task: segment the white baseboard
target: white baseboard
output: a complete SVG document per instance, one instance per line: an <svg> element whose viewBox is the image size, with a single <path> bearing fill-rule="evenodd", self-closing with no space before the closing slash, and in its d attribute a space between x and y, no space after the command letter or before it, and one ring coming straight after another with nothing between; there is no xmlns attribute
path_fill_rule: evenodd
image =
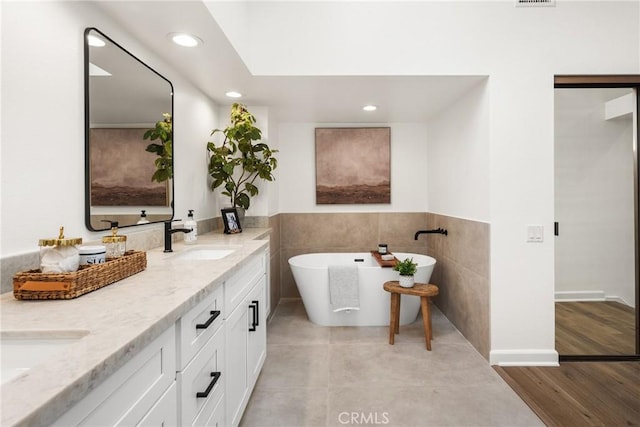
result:
<svg viewBox="0 0 640 427"><path fill-rule="evenodd" d="M606 296L606 301L610 301L617 302L624 305L635 308L636 307L632 304L630 304L622 298L618 296Z"/></svg>
<svg viewBox="0 0 640 427"><path fill-rule="evenodd" d="M555 302L560 302L592 301L611 301L618 302L625 305L633 307L633 304L630 304L622 298L614 295L606 295L604 291L557 291L555 294Z"/></svg>
<svg viewBox="0 0 640 427"><path fill-rule="evenodd" d="M523 350L492 350L490 353L490 365L509 366L559 366L559 356L556 350L521 349Z"/></svg>
<svg viewBox="0 0 640 427"><path fill-rule="evenodd" d="M555 291L555 301L559 302L564 301L566 302L571 301L605 301L606 297L604 291Z"/></svg>

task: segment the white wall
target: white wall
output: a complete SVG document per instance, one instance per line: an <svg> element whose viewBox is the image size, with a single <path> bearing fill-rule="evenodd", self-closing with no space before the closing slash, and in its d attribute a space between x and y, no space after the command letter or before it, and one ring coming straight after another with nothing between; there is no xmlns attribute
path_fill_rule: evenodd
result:
<svg viewBox="0 0 640 427"><path fill-rule="evenodd" d="M267 216L272 216L278 214L280 211L279 202L281 182L282 181L280 173L281 167L281 152L275 154L275 156L278 161L278 166L273 173L275 180L271 182L262 181L260 184L261 192L267 194L267 206L268 204ZM280 150L280 144L279 127L276 119L273 114L269 114L268 130L269 132L268 137L266 141L272 149Z"/></svg>
<svg viewBox="0 0 640 427"><path fill-rule="evenodd" d="M556 89L555 94L555 174L556 219L560 225L560 233L555 239L555 289L561 299L604 297L623 300L627 305L635 306L634 186L633 120L631 114L611 120L605 120L605 103L632 91L628 89Z"/></svg>
<svg viewBox="0 0 640 427"><path fill-rule="evenodd" d="M315 205L315 127L339 127L362 126L362 124L345 124L281 123L278 128L280 151L279 155L280 173L279 178L280 212L289 213L324 212L425 212L427 207L426 193L427 169L426 165L427 141L426 124L402 123L367 125L368 126L387 126L391 128L391 204L351 205Z"/></svg>
<svg viewBox="0 0 640 427"><path fill-rule="evenodd" d="M282 2L263 1L251 3L244 38L249 37L251 49L238 51L256 75L489 75L489 154L490 174L489 179L491 234L491 362L506 364L557 364L554 337L554 250L552 233L554 217L553 160L553 78L554 74L640 74L639 2L635 1L586 1L558 2L556 7L518 8L511 2ZM282 211L293 210L298 199L303 209L310 209L309 190L309 154L300 147L302 180L297 186L281 191ZM526 224L541 224L545 230L544 243L526 243ZM593 52L606 52L606 59Z"/></svg>
<svg viewBox="0 0 640 427"><path fill-rule="evenodd" d="M272 75L489 75L489 180L491 235L491 363L545 364L557 361L554 345L554 251L551 233L554 219L553 158L553 74L640 74L640 14L638 1L611 1L559 2L555 8L515 8L512 2L260 2L252 2L242 18L248 27L228 33L241 34L250 51L240 51L255 74ZM62 223L72 235L88 236L83 224L82 31L86 26L97 26L173 81L177 92L187 91L208 106L208 102L163 64L87 3L2 3L2 256L34 249L38 239L53 234ZM217 123L198 122L185 110L191 98L176 95L176 136L176 173L177 215L185 215L186 209L195 208L198 219L214 215L218 208L207 193L189 193L205 174L192 166L198 164L203 142ZM278 128L282 163L279 179L281 212L323 211L313 207L313 124L284 124ZM398 183L426 183L426 146L406 175L392 178L392 206L372 207L377 210L427 211L427 200L413 200ZM546 230L544 243L526 244L525 224L543 224ZM418 142L396 145L407 151L400 156L392 154L392 163L410 155ZM217 119L213 106L201 112L205 121ZM427 134L418 124L410 124L408 134ZM182 141L189 146L186 153L177 148ZM180 175L190 169L194 175L184 179ZM49 188L55 176L56 190ZM606 59L593 52L606 52ZM392 139L398 133L392 124Z"/></svg>
<svg viewBox="0 0 640 427"><path fill-rule="evenodd" d="M215 105L183 79L171 68L88 2L46 2L2 2L2 170L2 256L34 251L40 238L56 236L59 225L64 225L67 236L94 239L105 233L90 233L84 225L84 130L83 53L83 32L86 27L97 27L173 82L175 93L174 105L176 218L185 217L188 209L195 209L197 219L216 216L217 206L213 196L206 188L206 142L210 132L219 122ZM128 227L123 233L133 231Z"/></svg>
<svg viewBox="0 0 640 427"><path fill-rule="evenodd" d="M428 121L428 153L426 167L428 178L428 212L486 222L490 221L489 208L489 149L490 145L489 130L489 105L487 80L469 91L466 95Z"/></svg>

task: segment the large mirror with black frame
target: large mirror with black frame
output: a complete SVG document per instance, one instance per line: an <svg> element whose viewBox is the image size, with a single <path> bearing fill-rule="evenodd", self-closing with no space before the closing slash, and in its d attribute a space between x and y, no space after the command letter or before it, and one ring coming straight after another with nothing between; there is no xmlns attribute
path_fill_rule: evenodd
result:
<svg viewBox="0 0 640 427"><path fill-rule="evenodd" d="M110 229L110 221L117 221L121 228L151 222L161 222L172 218L174 194L173 181L172 119L173 115L173 88L172 83L96 28L87 28L84 33L85 78L85 220L87 228L94 231Z"/></svg>

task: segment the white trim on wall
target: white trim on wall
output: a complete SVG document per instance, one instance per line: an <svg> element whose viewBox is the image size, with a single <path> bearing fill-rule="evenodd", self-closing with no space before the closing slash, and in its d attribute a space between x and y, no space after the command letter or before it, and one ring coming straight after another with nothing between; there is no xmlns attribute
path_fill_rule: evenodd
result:
<svg viewBox="0 0 640 427"><path fill-rule="evenodd" d="M559 356L557 351L553 350L524 349L520 350L492 350L490 353L490 365L509 366L559 366L558 358Z"/></svg>

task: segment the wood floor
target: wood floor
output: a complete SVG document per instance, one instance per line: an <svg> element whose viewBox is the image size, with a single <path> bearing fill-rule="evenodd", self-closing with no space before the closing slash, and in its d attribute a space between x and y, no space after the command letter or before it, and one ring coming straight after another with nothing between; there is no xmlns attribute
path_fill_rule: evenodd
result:
<svg viewBox="0 0 640 427"><path fill-rule="evenodd" d="M580 426L640 426L640 362L564 362L558 367L495 367L496 370L547 426L569 427ZM616 302L556 302L556 348L560 355L615 355L635 353L635 313L632 308Z"/></svg>
<svg viewBox="0 0 640 427"><path fill-rule="evenodd" d="M635 310L631 307L613 301L604 301L602 302L559 302L555 303L556 327L556 349L560 355L606 355L635 354Z"/></svg>
<svg viewBox="0 0 640 427"><path fill-rule="evenodd" d="M495 369L516 392L532 409L548 427L603 426L640 426L640 362L566 362L557 367L495 367Z"/></svg>

